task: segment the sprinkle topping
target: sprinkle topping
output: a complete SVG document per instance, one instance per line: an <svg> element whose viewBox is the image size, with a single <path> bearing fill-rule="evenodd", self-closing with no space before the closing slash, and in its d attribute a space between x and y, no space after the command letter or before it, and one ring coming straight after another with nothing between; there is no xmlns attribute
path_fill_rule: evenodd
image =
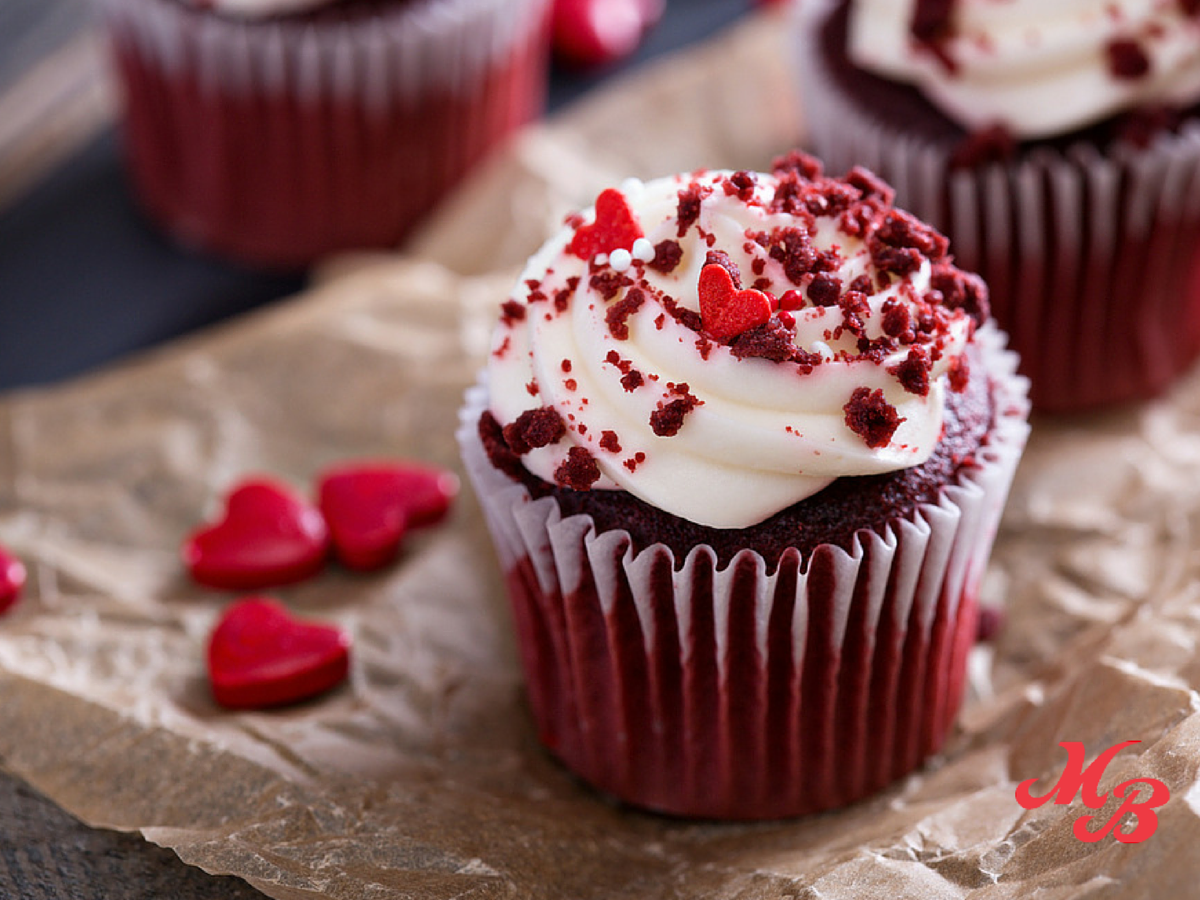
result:
<svg viewBox="0 0 1200 900"><path fill-rule="evenodd" d="M836 477L889 471L922 463L939 439L944 393L966 382L969 372L962 358L976 326L988 316L983 283L953 267L944 236L891 204L892 189L867 170L855 169L844 178L827 178L814 158L790 153L769 173L700 171L602 192L594 209L572 217L561 234L532 258L500 318L490 363L492 411L511 459L538 477L574 491L624 489L678 516L719 527L742 527L819 490Z"/></svg>
<svg viewBox="0 0 1200 900"><path fill-rule="evenodd" d="M643 232L624 195L618 190L610 188L605 190L598 196L595 207L596 217L593 223L579 226L567 250L585 261L590 260L598 254L610 254L618 250L629 251L637 240L643 236Z"/></svg>

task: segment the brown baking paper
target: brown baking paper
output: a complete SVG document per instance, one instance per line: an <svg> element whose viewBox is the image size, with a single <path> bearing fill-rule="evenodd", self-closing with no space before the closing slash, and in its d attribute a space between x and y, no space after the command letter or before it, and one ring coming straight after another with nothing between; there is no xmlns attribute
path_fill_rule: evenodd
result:
<svg viewBox="0 0 1200 900"><path fill-rule="evenodd" d="M176 557L182 536L218 507L222 491L249 473L270 473L306 491L323 465L359 456L409 456L458 468L453 432L462 393L480 366L495 311L520 261L569 208L587 203L606 182L700 166L763 167L799 133L780 20L762 15L696 50L638 73L521 139L452 200L404 256L337 262L322 285L283 305L78 382L0 400L0 540L26 560L32 576L25 600L0 622L0 763L90 824L139 832L210 872L238 875L273 898L767 899L1189 897L1200 877L1200 714L1200 577L1200 373L1161 401L1105 415L1036 422L985 583L987 602L1007 605L1007 628L972 658L973 689L944 753L916 775L856 807L803 820L745 825L684 822L619 808L577 782L537 746L521 691L500 577L474 498L464 493L447 525L412 535L400 562L379 574L353 575L333 567L308 583L275 592L298 612L342 623L355 637L350 683L323 697L285 711L232 713L217 709L207 694L202 652L215 616L232 597L190 584ZM1081 800L1026 810L1015 800L1017 783L1036 776L1044 793L1067 762L1059 741L1083 741L1091 758L1123 740L1141 740L1114 757L1099 789L1137 777L1159 779L1171 792L1152 835L1138 843L1079 841L1071 827L1087 810Z"/></svg>

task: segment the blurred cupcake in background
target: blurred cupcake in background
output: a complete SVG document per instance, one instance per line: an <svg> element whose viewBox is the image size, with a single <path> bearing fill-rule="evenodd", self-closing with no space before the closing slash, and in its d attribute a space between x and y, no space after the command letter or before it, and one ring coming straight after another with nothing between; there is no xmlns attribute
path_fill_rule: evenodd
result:
<svg viewBox="0 0 1200 900"><path fill-rule="evenodd" d="M1129 0L1008 0L807 0L797 5L797 61L809 145L834 168L861 163L894 184L898 202L949 235L959 266L980 273L990 287L993 312L1022 358L1022 371L1032 378L1034 408L1049 411L1082 410L1157 396L1190 367L1200 348L1200 5L1174 0L1149 3Z"/></svg>
<svg viewBox="0 0 1200 900"><path fill-rule="evenodd" d="M124 96L124 135L128 166L136 195L147 212L182 242L250 265L298 269L333 251L395 246L422 215L497 143L544 108L549 0L97 0L106 17Z"/></svg>

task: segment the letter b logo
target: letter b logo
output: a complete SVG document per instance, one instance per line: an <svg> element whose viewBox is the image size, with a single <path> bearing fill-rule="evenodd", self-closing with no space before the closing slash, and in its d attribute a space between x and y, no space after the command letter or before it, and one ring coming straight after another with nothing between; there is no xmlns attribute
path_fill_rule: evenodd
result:
<svg viewBox="0 0 1200 900"><path fill-rule="evenodd" d="M1115 786L1111 795L1122 799L1117 811L1095 831L1087 828L1097 815L1083 815L1074 822L1073 832L1080 841L1094 843L1111 834L1121 843L1138 843L1153 835L1158 823L1157 815L1153 810L1169 801L1169 789L1161 780L1150 778L1132 778ZM1121 749L1141 741L1129 740L1111 747L1085 767L1086 751L1081 741L1066 741L1059 744L1068 752L1068 762L1057 783L1044 795L1034 796L1031 789L1038 779L1029 779L1020 783L1015 792L1017 802L1025 809L1040 807L1053 797L1056 805L1069 805L1078 794L1089 809L1099 809L1109 798L1109 794L1099 794L1099 782L1107 766ZM1127 813L1136 813L1137 826L1127 834L1116 827ZM1144 784L1150 787L1150 796L1142 801L1142 790L1135 786Z"/></svg>

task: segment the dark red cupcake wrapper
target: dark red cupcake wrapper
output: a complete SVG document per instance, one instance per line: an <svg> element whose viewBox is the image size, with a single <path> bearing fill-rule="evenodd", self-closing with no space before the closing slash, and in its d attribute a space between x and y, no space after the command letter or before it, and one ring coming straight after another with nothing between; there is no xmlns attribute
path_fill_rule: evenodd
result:
<svg viewBox="0 0 1200 900"><path fill-rule="evenodd" d="M176 0L102 0L124 93L124 137L133 188L145 209L183 242L256 265L300 268L335 250L395 247L414 225L491 148L541 111L545 92L548 0L448 0L444 3L397 3L369 19L308 21L304 16L247 22L193 9Z"/></svg>
<svg viewBox="0 0 1200 900"><path fill-rule="evenodd" d="M841 87L825 66L819 30L838 0L815 0L802 4L797 21L797 64L808 146L835 172L858 164L874 170L897 189L896 202L947 234L958 266L978 272L989 285L993 313L1021 358L1021 371L1031 378L1033 407L1043 411L1068 412L1150 398L1162 393L1200 357L1200 121L1186 122L1177 133L1163 133L1142 150L1123 144L1106 155L1086 143L1061 151L1046 147L1010 163L990 162L968 170L951 167L952 146L885 123Z"/></svg>
<svg viewBox="0 0 1200 900"><path fill-rule="evenodd" d="M742 551L722 570L711 547L696 546L679 566L663 544L634 555L625 531L596 532L590 516L562 517L553 498L534 499L489 463L475 428L487 401L486 383L469 391L458 436L469 476L481 501L507 583L533 715L543 744L588 783L631 804L672 814L723 819L780 818L842 806L869 795L914 769L941 747L963 695L967 655L975 639L978 591L1007 492L1027 435L1027 382L1013 374L1015 359L992 328L981 332L996 385L997 419L975 467L945 489L940 501L876 532L860 532L851 552L823 544L806 560L789 550L772 573L752 547Z"/></svg>

